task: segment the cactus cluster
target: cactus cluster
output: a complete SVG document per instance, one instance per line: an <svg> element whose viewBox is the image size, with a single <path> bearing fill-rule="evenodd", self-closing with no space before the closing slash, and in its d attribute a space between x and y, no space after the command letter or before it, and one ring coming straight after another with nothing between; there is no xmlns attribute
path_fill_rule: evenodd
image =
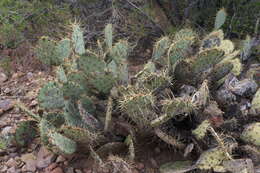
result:
<svg viewBox="0 0 260 173"><path fill-rule="evenodd" d="M98 41L96 48L85 49L83 34L79 25L73 25L72 37L64 39L56 44L48 39L39 43L39 57L49 64L61 65L56 69L57 79L47 84L40 90L38 98L40 107L46 112L41 116L30 113L38 123L42 143L54 151L69 154L75 153L79 149L86 149L95 160L101 164L103 162L98 153L107 147L118 146L113 144L127 145L129 150L129 159L134 161L135 153L135 145L138 141L138 137L147 131L169 144L182 150L185 146L180 140L179 136L189 140L189 136L183 136L178 132L184 129L200 141L205 139L207 132L211 133L218 146L203 153L197 162L192 168L198 168L204 170L219 170L225 160L232 159L226 145L214 129L222 124L223 114L217 101L214 97L216 89L227 83L228 76L231 72L234 76L240 76L242 69L242 65L238 56L240 51L234 50L233 42L224 39L224 33L218 28L224 23L225 14L223 10L218 13L214 31L203 39L199 39L198 35L190 29L183 29L176 33L172 39L164 37L155 43L152 58L139 73L130 79L128 72L127 57L131 48L127 41L123 40L113 43L113 28L111 24L107 25L104 31L104 42ZM127 128L128 135L124 135L127 140L117 143L117 136L113 134L113 129L109 124L118 117L131 127ZM254 124L244 131L241 138L246 141L259 145L259 138L257 134L259 130L259 124ZM259 111L259 89L253 100L252 111ZM179 93L183 85L194 87L194 92L183 94ZM191 127L180 127L175 124L188 122L193 119ZM233 85L226 87L231 94L237 94ZM48 52L45 48L55 44ZM239 82L232 82L236 84L240 86ZM67 47L66 51L61 51Z"/></svg>

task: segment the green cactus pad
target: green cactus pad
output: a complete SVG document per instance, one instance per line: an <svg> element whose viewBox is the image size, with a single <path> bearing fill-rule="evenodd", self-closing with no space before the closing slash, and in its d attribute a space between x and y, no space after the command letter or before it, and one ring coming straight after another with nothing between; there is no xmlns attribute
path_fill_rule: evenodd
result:
<svg viewBox="0 0 260 173"><path fill-rule="evenodd" d="M95 133L91 132L86 129L76 127L68 126L64 126L60 128L59 131L61 133L65 136L69 138L78 143L83 144L93 144L94 142L98 142L98 138L100 138L101 134L97 133Z"/></svg>
<svg viewBox="0 0 260 173"><path fill-rule="evenodd" d="M210 49L212 50L207 50L202 52L198 54L196 58L191 62L191 66L192 70L195 74L199 74L203 72L212 67L218 63L224 58L223 53L223 52L216 49Z"/></svg>
<svg viewBox="0 0 260 173"><path fill-rule="evenodd" d="M208 120L204 120L196 129L192 131L192 134L195 135L196 138L198 139L202 139L206 136L207 130L210 125L210 122Z"/></svg>
<svg viewBox="0 0 260 173"><path fill-rule="evenodd" d="M226 11L224 10L226 9L222 9L218 11L216 16L214 28L216 30L220 28L225 22L227 15Z"/></svg>
<svg viewBox="0 0 260 173"><path fill-rule="evenodd" d="M118 42L112 47L112 48L110 52L111 55L113 60L118 64L122 64L127 58L128 53L129 49L129 46L127 41L122 40Z"/></svg>
<svg viewBox="0 0 260 173"><path fill-rule="evenodd" d="M185 161L179 161L169 162L164 164L160 166L159 171L160 169L160 173L170 173L170 172L174 173L178 173L180 170L180 172L184 171L182 172L187 172L192 169L192 161L188 161L189 160Z"/></svg>
<svg viewBox="0 0 260 173"><path fill-rule="evenodd" d="M86 52L85 49L85 45L84 41L83 32L79 25L77 24L73 25L73 27L72 40L75 52L80 55L84 54Z"/></svg>
<svg viewBox="0 0 260 173"><path fill-rule="evenodd" d="M60 67L57 67L56 72L56 78L57 78L59 82L64 83L68 82L68 80L65 72L63 67L62 66L58 66Z"/></svg>
<svg viewBox="0 0 260 173"><path fill-rule="evenodd" d="M255 114L259 114L260 112L260 89L258 89L258 90L255 94L251 104L252 104L251 108L250 112L251 110L251 113Z"/></svg>
<svg viewBox="0 0 260 173"><path fill-rule="evenodd" d="M64 61L65 58L69 58L69 57L71 53L71 41L68 39L64 39L60 41L57 43L56 50L58 56L59 54L59 59L62 61Z"/></svg>
<svg viewBox="0 0 260 173"><path fill-rule="evenodd" d="M105 39L106 46L110 49L112 49L113 39L113 29L112 24L107 24L104 31Z"/></svg>
<svg viewBox="0 0 260 173"><path fill-rule="evenodd" d="M223 78L228 74L230 73L233 68L234 67L232 63L230 62L224 62L226 63L221 63L216 65L213 69L211 73L209 74L208 78L211 82L215 83L214 82L218 81Z"/></svg>
<svg viewBox="0 0 260 173"><path fill-rule="evenodd" d="M51 147L49 141L48 132L51 130L55 129L55 126L54 126L45 119L43 118L42 120L41 118L41 122L40 120L38 127L39 125L40 136L42 144L49 148Z"/></svg>
<svg viewBox="0 0 260 173"><path fill-rule="evenodd" d="M197 161L195 165L197 166L197 168L204 170L216 169L220 167L221 166L223 161L228 160L228 158L226 156L224 151L219 147L211 149L203 152Z"/></svg>
<svg viewBox="0 0 260 173"><path fill-rule="evenodd" d="M260 146L260 122L255 122L257 123L253 123L247 126L242 133L241 138L242 140L246 142L251 143L257 146Z"/></svg>
<svg viewBox="0 0 260 173"><path fill-rule="evenodd" d="M77 104L75 101L71 100L67 100L65 101L64 116L65 120L67 125L71 126L84 128L88 128L88 127L84 122L82 119L82 117L80 115Z"/></svg>
<svg viewBox="0 0 260 173"><path fill-rule="evenodd" d="M144 73L138 78L137 83L138 87L143 88L145 88L151 91L152 91L160 87L161 86L168 84L170 84L171 78L164 72L159 72L157 73Z"/></svg>
<svg viewBox="0 0 260 173"><path fill-rule="evenodd" d="M149 92L141 91L135 91L135 89L132 90L134 91L128 91L128 93L124 94L122 101L121 99L120 105L123 111L125 111L131 119L141 127L149 127L150 125L150 121L156 118L156 114L153 112L152 108L154 104L155 99L153 95L152 96Z"/></svg>
<svg viewBox="0 0 260 173"><path fill-rule="evenodd" d="M42 108L51 109L58 109L63 107L64 105L63 93L62 92L59 88L55 82L49 82L41 89L39 93L38 98L39 103Z"/></svg>
<svg viewBox="0 0 260 173"><path fill-rule="evenodd" d="M185 117L189 114L194 110L194 106L191 102L190 99L179 97L181 98L175 98L171 100L164 100L163 103L162 111L163 111L165 115L160 117L152 122L153 126L155 125L155 127L157 123L159 123L161 124L178 115L183 115L183 117Z"/></svg>
<svg viewBox="0 0 260 173"><path fill-rule="evenodd" d="M166 52L170 45L170 41L169 37L165 36L166 37L163 37L155 43L153 50L152 60L153 59L155 61L162 61L160 60L162 57Z"/></svg>
<svg viewBox="0 0 260 173"><path fill-rule="evenodd" d="M56 43L48 38L44 37L39 40L38 45L35 51L36 51L37 58L42 62L48 65L59 65L61 64L63 59L59 55L57 51Z"/></svg>
<svg viewBox="0 0 260 173"><path fill-rule="evenodd" d="M64 136L59 133L52 131L51 130L48 134L48 135L50 139L50 143L51 141L52 145L55 145L52 147L58 147L56 148L62 152L62 153L67 154L72 154L76 151L77 147L76 142L75 142L72 140Z"/></svg>
<svg viewBox="0 0 260 173"><path fill-rule="evenodd" d="M19 123L17 128L15 132L15 140L18 145L22 146L26 146L28 144L36 137L37 133L36 126L36 122L34 121L26 121Z"/></svg>
<svg viewBox="0 0 260 173"><path fill-rule="evenodd" d="M101 73L104 73L106 65L104 61L95 56L91 55L84 55L80 57L78 61L79 70L81 70L83 71L85 75L93 75Z"/></svg>
<svg viewBox="0 0 260 173"><path fill-rule="evenodd" d="M64 116L63 114L55 113L47 113L49 114L44 114L43 117L45 120L56 128L58 128L62 126L65 122Z"/></svg>
<svg viewBox="0 0 260 173"><path fill-rule="evenodd" d="M196 37L196 35L192 30L188 29L183 29L181 30L175 34L174 40L172 44L170 46L168 52L169 63L172 65L173 65L179 60L184 58L188 55L191 48L191 46L194 42Z"/></svg>
<svg viewBox="0 0 260 173"><path fill-rule="evenodd" d="M83 72L72 72L68 74L67 73L67 78L68 82L64 83L61 88L61 89L63 93L64 98L69 99L77 99L83 94L85 94L89 92L89 90L86 85L86 81L87 81L84 76Z"/></svg>

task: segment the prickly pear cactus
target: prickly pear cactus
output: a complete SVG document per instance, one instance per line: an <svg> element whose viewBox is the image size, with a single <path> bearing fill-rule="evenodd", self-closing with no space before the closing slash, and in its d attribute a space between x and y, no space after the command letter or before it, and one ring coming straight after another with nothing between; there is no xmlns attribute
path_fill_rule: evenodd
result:
<svg viewBox="0 0 260 173"><path fill-rule="evenodd" d="M260 113L260 90L259 88L257 92L256 92L252 101L252 104L250 112L253 114L257 114Z"/></svg>
<svg viewBox="0 0 260 173"><path fill-rule="evenodd" d="M163 37L155 43L153 50L152 60L153 59L155 61L163 62L160 60L166 52L170 45L170 41L169 37L165 36L167 37Z"/></svg>
<svg viewBox="0 0 260 173"><path fill-rule="evenodd" d="M196 138L199 139L203 139L206 135L208 127L209 129L210 123L208 120L206 120L202 122L196 129L192 131L192 134L195 135Z"/></svg>
<svg viewBox="0 0 260 173"><path fill-rule="evenodd" d="M120 106L123 111L127 113L127 114L134 122L138 124L139 127L150 127L150 121L156 118L156 114L153 112L153 108L155 100L155 98L149 91L145 90L137 90L134 88L130 89L126 89L129 90L127 92L123 94L123 98L120 102Z"/></svg>
<svg viewBox="0 0 260 173"><path fill-rule="evenodd" d="M172 44L170 46L168 52L169 65L173 65L179 60L184 58L188 55L191 50L191 47L193 43L194 43L196 38L196 34L190 29L183 29L176 33Z"/></svg>
<svg viewBox="0 0 260 173"><path fill-rule="evenodd" d="M258 122L254 123L253 123L247 126L242 133L241 138L246 142L251 143L257 146L260 146L260 123Z"/></svg>
<svg viewBox="0 0 260 173"><path fill-rule="evenodd" d="M51 109L56 109L61 108L65 105L64 104L63 94L55 82L49 82L41 89L39 93L38 98L39 103L42 108Z"/></svg>
<svg viewBox="0 0 260 173"><path fill-rule="evenodd" d="M219 147L211 149L203 152L197 161L195 165L197 166L197 168L204 170L208 170L212 169L217 170L222 166L223 161L228 160L228 158L226 156L224 151Z"/></svg>
<svg viewBox="0 0 260 173"><path fill-rule="evenodd" d="M25 146L31 142L36 136L37 135L36 126L36 122L34 121L26 121L19 123L19 124L16 130L15 135L15 139L16 143L20 146Z"/></svg>
<svg viewBox="0 0 260 173"><path fill-rule="evenodd" d="M74 49L77 54L81 55L85 53L86 52L85 47L84 39L83 35L83 31L82 30L78 24L74 24L73 27L72 40Z"/></svg>
<svg viewBox="0 0 260 173"><path fill-rule="evenodd" d="M216 30L220 28L225 22L227 14L225 10L226 9L222 9L218 11L216 17L215 21L215 25L214 29Z"/></svg>

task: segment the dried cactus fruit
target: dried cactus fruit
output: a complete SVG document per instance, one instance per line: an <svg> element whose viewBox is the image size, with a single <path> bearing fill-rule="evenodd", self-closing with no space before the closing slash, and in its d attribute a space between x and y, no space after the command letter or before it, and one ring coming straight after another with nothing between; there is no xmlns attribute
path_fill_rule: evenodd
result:
<svg viewBox="0 0 260 173"><path fill-rule="evenodd" d="M15 132L15 140L17 144L21 146L25 146L31 142L36 136L37 132L36 127L36 122L34 121L26 121L19 123L17 128Z"/></svg>
<svg viewBox="0 0 260 173"><path fill-rule="evenodd" d="M85 53L86 52L85 49L85 45L84 41L83 32L82 30L78 24L75 24L71 27L73 28L72 39L74 49L77 54L81 55Z"/></svg>
<svg viewBox="0 0 260 173"><path fill-rule="evenodd" d="M227 14L224 8L220 10L217 12L217 13L215 21L214 29L216 30L220 28L225 22Z"/></svg>
<svg viewBox="0 0 260 173"><path fill-rule="evenodd" d="M113 31L112 24L107 24L105 27L104 33L105 37L105 41L106 45L108 48L108 49L112 49L113 39Z"/></svg>
<svg viewBox="0 0 260 173"><path fill-rule="evenodd" d="M170 40L169 37L165 36L166 37L163 37L155 43L153 50L152 60L153 59L155 61L160 61L161 63L161 60L160 60L162 57L166 52L170 44Z"/></svg>
<svg viewBox="0 0 260 173"><path fill-rule="evenodd" d="M192 134L195 135L196 138L198 139L202 139L206 136L207 130L210 126L210 122L208 120L204 120L196 129L192 131Z"/></svg>
<svg viewBox="0 0 260 173"><path fill-rule="evenodd" d="M252 104L250 111L252 114L256 114L260 113L260 89L258 89L254 96L251 104Z"/></svg>
<svg viewBox="0 0 260 173"><path fill-rule="evenodd" d="M260 123L258 122L250 124L244 129L244 131L242 132L241 139L245 141L246 142L254 144L252 145L260 146Z"/></svg>
<svg viewBox="0 0 260 173"><path fill-rule="evenodd" d="M179 97L181 98L176 98L169 100L164 100L163 102L163 106L162 111L165 114L155 119L151 122L151 126L154 127L158 126L166 122L170 119L175 117L178 115L182 115L183 117L181 118L183 118L190 114L195 108L195 106L191 103L190 99ZM178 118L180 118L179 116Z"/></svg>
<svg viewBox="0 0 260 173"><path fill-rule="evenodd" d="M215 147L217 148L210 149L206 151L203 152L197 161L195 165L196 165L196 167L203 170L218 169L222 166L223 161L228 160L228 159L225 154L225 150L224 152L220 147Z"/></svg>
<svg viewBox="0 0 260 173"><path fill-rule="evenodd" d="M64 105L63 93L62 92L59 88L55 82L50 82L45 85L44 86L40 91L38 97L38 101L39 103L42 108L51 109L58 109L63 107Z"/></svg>

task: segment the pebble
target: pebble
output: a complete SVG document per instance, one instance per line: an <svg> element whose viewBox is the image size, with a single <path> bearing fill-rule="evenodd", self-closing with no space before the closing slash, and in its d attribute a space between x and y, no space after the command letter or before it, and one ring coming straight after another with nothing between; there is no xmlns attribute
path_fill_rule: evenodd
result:
<svg viewBox="0 0 260 173"><path fill-rule="evenodd" d="M37 155L37 168L41 169L44 168L48 167L54 159L55 155L49 151L44 147L41 147Z"/></svg>
<svg viewBox="0 0 260 173"><path fill-rule="evenodd" d="M55 169L58 165L57 163L53 163L49 165L45 170L46 172L50 172Z"/></svg>
<svg viewBox="0 0 260 173"><path fill-rule="evenodd" d="M13 108L14 106L14 102L8 99L4 100L0 100L0 115L9 110Z"/></svg>
<svg viewBox="0 0 260 173"><path fill-rule="evenodd" d="M9 167L16 167L17 165L17 161L16 163L15 159L12 158L10 159L6 162L6 165Z"/></svg>
<svg viewBox="0 0 260 173"><path fill-rule="evenodd" d="M49 173L63 173L63 170L59 167L56 168Z"/></svg>
<svg viewBox="0 0 260 173"><path fill-rule="evenodd" d="M57 163L64 162L66 159L64 157L60 155L60 156L57 157L56 161Z"/></svg>
<svg viewBox="0 0 260 173"><path fill-rule="evenodd" d="M77 170L76 168L75 173L82 173L82 171L78 169Z"/></svg>
<svg viewBox="0 0 260 173"><path fill-rule="evenodd" d="M8 79L7 75L3 74L5 73L0 73L0 83L6 82Z"/></svg>

